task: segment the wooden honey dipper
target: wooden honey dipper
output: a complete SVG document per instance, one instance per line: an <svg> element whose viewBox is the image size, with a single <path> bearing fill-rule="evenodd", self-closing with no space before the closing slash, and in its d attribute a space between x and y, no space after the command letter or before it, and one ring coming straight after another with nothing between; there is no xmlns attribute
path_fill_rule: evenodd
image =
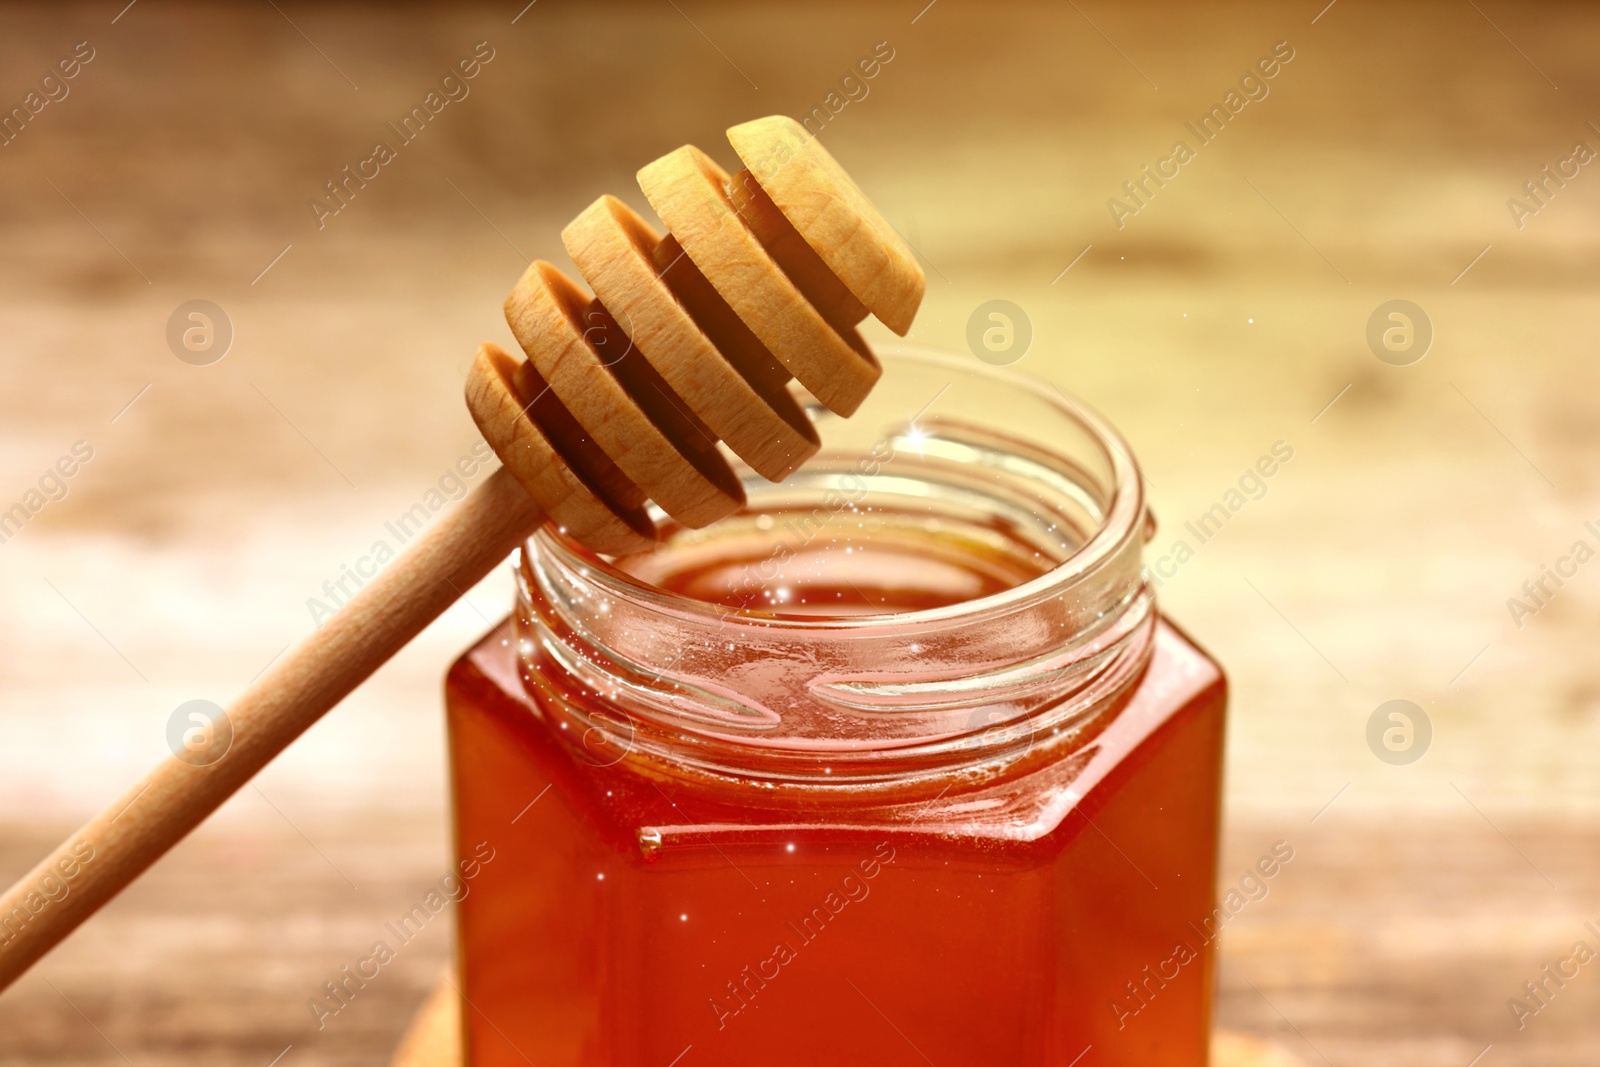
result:
<svg viewBox="0 0 1600 1067"><path fill-rule="evenodd" d="M529 359L521 362L492 343L481 346L466 382L468 409L503 464L312 635L274 664L226 709L232 742L214 763L173 756L75 833L0 898L0 990L173 846L287 746L549 520L596 552L619 553L648 547L657 535L646 501L688 526L704 526L738 509L745 499L740 481L715 445L719 440L763 477L781 480L820 447L815 429L787 388L791 377L835 413L850 415L873 386L881 369L854 327L869 313L904 335L924 293L924 276L904 243L822 146L790 118L773 116L734 126L728 139L747 168L732 179L699 149L686 145L638 171L641 189L670 232L663 238L620 200L603 195L562 231L564 245L595 294L592 299L551 264L533 262L505 303L507 322Z"/></svg>

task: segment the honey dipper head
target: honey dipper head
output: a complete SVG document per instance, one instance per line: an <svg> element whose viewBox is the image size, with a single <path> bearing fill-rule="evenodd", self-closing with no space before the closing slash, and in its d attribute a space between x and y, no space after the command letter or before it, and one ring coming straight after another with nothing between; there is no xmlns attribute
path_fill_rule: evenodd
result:
<svg viewBox="0 0 1600 1067"><path fill-rule="evenodd" d="M668 230L664 236L620 200L602 195L563 230L563 243L593 292L591 297L550 263L533 262L506 301L506 318L527 362L485 343L467 378L467 403L481 432L505 465L560 528L595 551L617 553L647 548L656 535L647 500L687 526L702 527L737 510L744 502L743 486L719 449L719 441L762 476L780 481L819 449L817 433L788 387L791 377L833 411L847 416L860 404L882 371L855 326L870 313L904 335L924 292L925 278L904 242L821 144L793 120L776 115L732 127L728 137L745 168L731 177L700 149L686 145L638 171L640 187Z"/></svg>

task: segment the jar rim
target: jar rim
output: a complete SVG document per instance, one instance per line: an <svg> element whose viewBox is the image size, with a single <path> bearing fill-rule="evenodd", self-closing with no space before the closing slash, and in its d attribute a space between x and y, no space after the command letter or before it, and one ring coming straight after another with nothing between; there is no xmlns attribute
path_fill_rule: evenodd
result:
<svg viewBox="0 0 1600 1067"><path fill-rule="evenodd" d="M969 615L997 614L1060 593L1062 585L1120 557L1129 539L1145 537L1146 514L1142 472L1122 436L1093 408L1046 379L1028 373L988 365L974 366L969 358L921 345L874 345L875 352L892 360L945 368L962 375L976 375L1030 392L1080 426L1100 451L1111 475L1105 516L1090 536L1057 564L1033 578L1001 590L938 607L897 612L870 613L841 617L788 614L767 609L735 608L661 588L628 573L548 524L530 538L565 567L583 569L586 578L609 595L624 598L651 609L713 620L724 626L782 627L799 631L865 629L945 624ZM912 428L927 411L927 407L908 423Z"/></svg>

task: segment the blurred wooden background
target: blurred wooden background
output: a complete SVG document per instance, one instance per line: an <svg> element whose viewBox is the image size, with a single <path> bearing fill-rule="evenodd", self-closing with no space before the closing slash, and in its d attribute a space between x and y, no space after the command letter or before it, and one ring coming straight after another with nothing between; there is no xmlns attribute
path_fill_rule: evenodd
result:
<svg viewBox="0 0 1600 1067"><path fill-rule="evenodd" d="M1001 297L1025 308L1037 336L1021 364L1095 403L1125 431L1149 475L1163 549L1280 439L1296 458L1162 589L1166 608L1221 657L1234 681L1224 884L1282 838L1297 858L1225 933L1220 1017L1319 1064L1591 1065L1600 1053L1600 969L1586 967L1519 1031L1505 1003L1600 920L1600 675L1594 652L1600 563L1583 569L1519 629L1505 603L1598 519L1600 176L1586 165L1518 228L1506 201L1583 141L1600 149L1600 15L1585 5L1347 0L1228 6L908 2L798 5L520 0L478 8L110 3L0 7L0 100L9 110L83 40L95 55L0 155L0 510L81 440L95 455L0 553L0 877L8 880L161 756L171 709L197 696L224 702L312 626L308 604L476 440L458 392L478 340L509 342L499 303L529 258L561 256L559 226L602 190L644 207L632 170L689 141L731 162L721 129L756 114L810 111L882 40L895 55L822 137L926 258L930 294L913 339L960 350L976 305ZM433 927L320 1032L305 1002L445 869L440 679L448 660L508 607L509 580L490 579L120 900L0 999L0 1064L380 1064L449 953L447 930ZM484 40L495 57L410 145L319 231L306 204ZM1281 40L1295 52L1268 87L1119 230L1105 202L1156 160ZM1364 341L1368 315L1394 297L1419 303L1436 330L1430 353L1409 368L1380 363ZM192 298L219 303L235 331L227 357L205 368L178 361L164 339L169 314ZM1366 747L1367 717L1395 697L1426 708L1434 738L1421 762L1391 767Z"/></svg>

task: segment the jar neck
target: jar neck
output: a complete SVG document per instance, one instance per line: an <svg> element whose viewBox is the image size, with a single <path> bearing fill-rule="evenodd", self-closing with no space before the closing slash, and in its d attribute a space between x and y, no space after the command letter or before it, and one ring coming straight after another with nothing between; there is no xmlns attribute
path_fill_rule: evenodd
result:
<svg viewBox="0 0 1600 1067"><path fill-rule="evenodd" d="M518 570L519 650L531 694L582 758L597 763L629 761L641 770L768 790L838 792L993 780L1085 747L1115 711L1149 660L1156 620L1153 593L1141 574L1146 517L1137 468L1115 433L1087 408L1021 380L1005 378L999 388L1024 394L1046 414L1077 430L1045 445L995 424L969 405L884 421L883 435L870 444L824 434L824 451L782 485L747 478L748 505L741 513L700 532L670 526L663 544L649 553L608 562L547 529L529 540ZM933 360L933 379L952 369ZM929 378L926 356L914 368Z"/></svg>

